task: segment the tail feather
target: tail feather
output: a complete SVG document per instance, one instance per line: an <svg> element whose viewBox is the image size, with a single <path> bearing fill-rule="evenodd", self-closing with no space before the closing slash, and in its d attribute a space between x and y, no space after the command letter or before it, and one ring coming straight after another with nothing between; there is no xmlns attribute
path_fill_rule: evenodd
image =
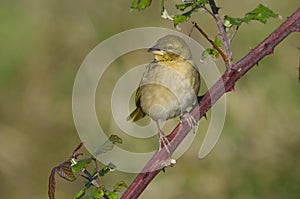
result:
<svg viewBox="0 0 300 199"><path fill-rule="evenodd" d="M129 120L133 120L131 121L135 122L141 119L146 115L142 110L140 107L137 107L134 111L130 113L131 114L127 117L127 121Z"/></svg>

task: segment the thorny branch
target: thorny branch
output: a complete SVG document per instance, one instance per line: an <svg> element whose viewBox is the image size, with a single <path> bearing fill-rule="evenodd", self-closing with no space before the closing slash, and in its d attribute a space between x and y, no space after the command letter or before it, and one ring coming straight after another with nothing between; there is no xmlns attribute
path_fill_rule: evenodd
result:
<svg viewBox="0 0 300 199"><path fill-rule="evenodd" d="M235 83L242 77L254 66L267 55L273 54L275 47L292 32L300 32L300 8L298 8L292 15L273 32L263 41L244 57L233 66L232 70L226 70L222 76L206 93L201 101L195 109L191 113L198 122L218 99L227 92L234 90ZM169 157L167 151L163 148L155 153L151 160L147 163L142 171L138 175L122 196L121 199L136 199L160 171L163 165L166 165ZM167 136L171 145L169 149L172 153L176 149L191 129L187 122L183 121L182 123L178 124L171 134Z"/></svg>

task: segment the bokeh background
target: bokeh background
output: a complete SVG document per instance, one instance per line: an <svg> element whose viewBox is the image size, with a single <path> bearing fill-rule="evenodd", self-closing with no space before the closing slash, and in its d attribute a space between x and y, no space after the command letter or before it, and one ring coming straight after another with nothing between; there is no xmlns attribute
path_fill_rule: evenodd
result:
<svg viewBox="0 0 300 199"><path fill-rule="evenodd" d="M27 0L11 1L5 0L0 2L0 156L0 198L27 198L34 199L47 198L47 183L51 168L65 160L80 141L75 128L72 116L72 89L74 80L81 63L90 51L103 40L122 31L134 28L149 26L173 28L172 22L160 19L160 1L154 1L151 7L142 12L130 11L131 0L104 1L96 0L81 1L62 0ZM199 135L192 146L178 161L176 166L159 175L144 192L140 198L146 199L155 198L173 199L178 198L240 198L244 199L257 198L300 198L300 85L298 81L299 50L300 42L299 34L292 34L275 49L274 54L264 59L237 83L235 92L227 93L228 105L226 122L221 136L213 151L201 161L197 156L199 148L209 121L201 120ZM218 2L222 13L237 17L252 9L262 2L281 15L283 19L271 19L266 25L255 22L242 26L234 40L232 46L235 61L242 57L288 17L300 5L298 0L281 1L230 0ZM98 98L110 96L113 85L122 74L138 63L144 63L152 58L144 52L137 53L116 61L103 80L108 86L96 93ZM56 198L71 198L75 192L79 190L83 182L70 183L58 178ZM104 108L107 104L99 103L97 107L97 113L106 131L111 132L117 131L110 112ZM204 12L198 12L193 18L209 34L216 35L215 23ZM130 184L135 175L116 171L103 178L109 189L116 181L123 180ZM196 31L191 35L204 46L208 46L206 41ZM188 33L192 24L182 24L182 32ZM223 62L217 61L219 68L224 71ZM171 10L173 1L166 1ZM204 87L200 93L206 92Z"/></svg>

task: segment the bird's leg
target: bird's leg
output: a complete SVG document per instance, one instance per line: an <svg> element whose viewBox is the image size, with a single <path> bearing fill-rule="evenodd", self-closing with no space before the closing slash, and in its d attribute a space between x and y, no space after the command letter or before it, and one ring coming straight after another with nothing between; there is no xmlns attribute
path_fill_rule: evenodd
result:
<svg viewBox="0 0 300 199"><path fill-rule="evenodd" d="M185 119L189 125L193 130L193 133L195 133L195 128L194 128L197 124L197 122L195 118L194 119L193 115L188 112L184 112L180 118L180 122L182 123L183 119ZM197 96L197 101L198 103L197 103L192 106L192 111L195 107L196 109L198 105L200 101L201 101L204 96ZM207 119L207 118L206 114L202 115Z"/></svg>
<svg viewBox="0 0 300 199"><path fill-rule="evenodd" d="M171 157L171 153L169 149L170 143L166 136L164 134L160 127L159 123L157 120L156 123L159 133L158 131L159 139L159 150L163 149L162 148L162 144L166 149L166 150L169 154Z"/></svg>
<svg viewBox="0 0 300 199"><path fill-rule="evenodd" d="M186 112L181 116L180 120L181 124L184 118L185 119L190 127L192 128L194 134L195 132L195 128L193 128L197 125L197 121L195 119L193 115L188 112Z"/></svg>

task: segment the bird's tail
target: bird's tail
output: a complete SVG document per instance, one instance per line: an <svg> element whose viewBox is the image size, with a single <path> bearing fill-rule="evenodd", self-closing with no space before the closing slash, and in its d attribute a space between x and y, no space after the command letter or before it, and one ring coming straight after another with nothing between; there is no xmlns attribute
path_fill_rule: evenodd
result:
<svg viewBox="0 0 300 199"><path fill-rule="evenodd" d="M131 121L135 122L141 119L145 116L145 114L140 107L137 107L134 111L130 113L131 114L127 117L127 121L129 120L133 120Z"/></svg>

